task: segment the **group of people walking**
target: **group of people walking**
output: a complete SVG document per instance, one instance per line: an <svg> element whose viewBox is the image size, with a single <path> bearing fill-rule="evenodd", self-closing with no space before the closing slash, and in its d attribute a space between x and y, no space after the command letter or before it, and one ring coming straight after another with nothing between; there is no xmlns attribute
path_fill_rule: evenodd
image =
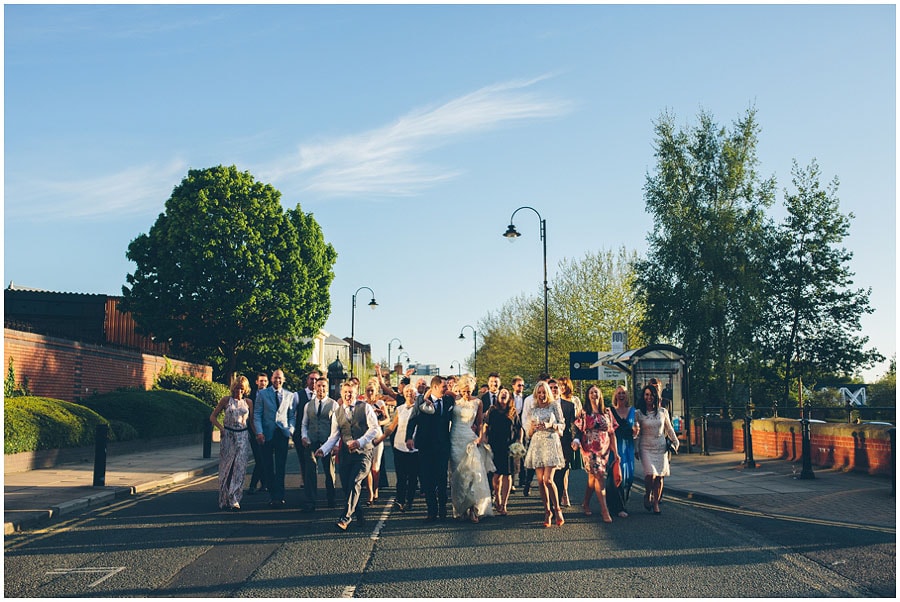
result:
<svg viewBox="0 0 900 602"><path fill-rule="evenodd" d="M470 374L446 378L434 375L428 385L422 378L414 385L404 376L397 391L385 382L379 368L360 396L358 379L343 382L338 401L328 398L328 380L316 372L309 375L305 390L294 393L283 389L284 372L273 371L270 386L266 374L258 374L255 398L251 400L249 381L240 375L209 418L222 431L219 478L219 508L239 511L247 465L251 452L256 462L248 494L267 488L272 508L285 505L285 463L291 439L300 459L304 512L316 510L318 469L324 473L327 505L336 508L335 464L341 480L343 510L336 527L346 531L353 521L364 522L364 508L377 501L384 446L392 447L396 476L396 505L400 512L412 511L419 492L425 497L425 521L437 521L452 516L477 523L484 516L505 516L515 476L524 495L529 495L536 476L545 527L565 524L564 508L569 506L568 471L583 467L588 477L582 504L584 515L592 515L591 498L596 497L603 522L612 522L613 514L624 519L634 477L636 450L644 472L644 508L659 515L664 476L669 475L669 447L677 449L678 440L667 411L662 405L659 384L644 385L637 408L630 406L628 392L623 385L616 389L611 407L606 406L600 387L588 387L585 404L575 397L571 380L542 374L530 395L526 396L522 377L513 378L511 389L502 386L499 374L491 373L485 393L475 396L476 381ZM360 504L364 483L368 491L368 501Z"/></svg>

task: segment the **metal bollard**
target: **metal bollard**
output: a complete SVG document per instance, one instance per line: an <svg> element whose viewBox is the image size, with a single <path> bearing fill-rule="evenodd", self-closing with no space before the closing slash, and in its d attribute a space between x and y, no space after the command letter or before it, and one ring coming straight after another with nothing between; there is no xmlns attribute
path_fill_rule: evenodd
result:
<svg viewBox="0 0 900 602"><path fill-rule="evenodd" d="M107 458L107 447L109 428L108 424L97 424L95 431L95 450L93 480L93 487L105 487L105 478Z"/></svg>
<svg viewBox="0 0 900 602"><path fill-rule="evenodd" d="M895 498L896 480L896 461L895 438L896 428L892 428L888 430L890 440L891 460L891 465L892 469L891 473L892 479L892 485L891 496Z"/></svg>
<svg viewBox="0 0 900 602"><path fill-rule="evenodd" d="M205 422L203 437L203 453L202 457L205 459L211 458L212 437L213 427L212 423L207 419Z"/></svg>
<svg viewBox="0 0 900 602"><path fill-rule="evenodd" d="M744 468L753 469L757 468L753 455L752 430L752 423L750 406L749 406L744 418L744 446L745 458L743 464Z"/></svg>
<svg viewBox="0 0 900 602"><path fill-rule="evenodd" d="M798 479L814 479L815 476L812 470L811 461L810 426L809 418L810 408L809 401L804 406L804 412L801 421L801 430L802 440L801 444L802 456L802 469Z"/></svg>

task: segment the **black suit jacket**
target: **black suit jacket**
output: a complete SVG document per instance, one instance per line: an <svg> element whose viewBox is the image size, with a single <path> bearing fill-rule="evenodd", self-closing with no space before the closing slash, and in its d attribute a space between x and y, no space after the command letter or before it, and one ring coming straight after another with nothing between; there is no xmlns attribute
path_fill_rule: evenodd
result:
<svg viewBox="0 0 900 602"><path fill-rule="evenodd" d="M492 407L491 394L490 392L486 392L485 394L481 396L482 406L482 412L486 412Z"/></svg>
<svg viewBox="0 0 900 602"><path fill-rule="evenodd" d="M425 403L426 396L430 396L430 392L419 396L407 424L406 439L414 438L415 447L422 453L429 454L449 454L450 446L450 427L455 400L453 396L447 395L442 397L442 410L440 414L436 411L433 415L420 410Z"/></svg>

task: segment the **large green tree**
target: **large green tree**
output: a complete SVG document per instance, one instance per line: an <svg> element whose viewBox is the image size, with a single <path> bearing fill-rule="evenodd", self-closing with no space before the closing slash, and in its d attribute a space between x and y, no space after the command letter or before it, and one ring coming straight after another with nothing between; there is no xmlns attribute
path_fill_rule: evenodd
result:
<svg viewBox="0 0 900 602"><path fill-rule="evenodd" d="M758 292L762 286L763 252L765 245L765 211L774 198L774 179L762 179L756 170L758 163L756 151L758 130L754 109L750 109L727 130L717 125L710 114L701 111L695 127L677 129L672 115L663 114L655 126L655 170L647 175L645 190L646 209L653 219L647 256L636 263L636 291L647 307L641 326L652 342L670 342L681 346L691 357L692 392L710 403L730 404L733 378L754 365L755 329L760 312Z"/></svg>
<svg viewBox="0 0 900 602"><path fill-rule="evenodd" d="M811 384L823 376L838 375L850 376L884 358L875 349L865 349L869 337L859 336L861 316L873 312L869 302L871 289L853 289L853 274L848 266L853 254L841 245L848 233L853 214L841 214L837 192L839 183L836 177L824 188L820 182L820 170L815 160L803 169L794 161L792 172L793 192L785 191L784 204L786 216L780 226L774 230L769 248L771 269L767 271L765 294L766 314L762 323L766 355L774 360L774 367L782 382L782 401L787 402L792 380L799 376Z"/></svg>
<svg viewBox="0 0 900 602"><path fill-rule="evenodd" d="M123 287L124 308L133 312L140 329L172 344L175 349L184 349L194 359L211 363L216 379L226 383L237 370L303 365L312 346L308 341L325 322L330 311L329 291L336 254L311 214L303 214L299 205L286 211L282 208L280 192L270 185L255 181L251 174L232 167L217 167L190 171L174 191L148 234L141 234L129 244L126 257L138 265Z"/></svg>
<svg viewBox="0 0 900 602"><path fill-rule="evenodd" d="M643 338L638 327L644 306L634 299L632 283L634 276L632 267L637 255L623 248L616 251L606 250L588 252L580 259L563 259L558 265L555 276L548 282L551 292L548 302L550 351L549 368L554 376L568 375L569 369L569 351L609 351L612 331L626 330L630 346L642 346ZM479 374L484 375L493 371L501 373L507 381L516 373L533 383L543 368L543 297L540 293L531 296L523 295L511 299L479 321L479 334L483 341L478 353Z"/></svg>

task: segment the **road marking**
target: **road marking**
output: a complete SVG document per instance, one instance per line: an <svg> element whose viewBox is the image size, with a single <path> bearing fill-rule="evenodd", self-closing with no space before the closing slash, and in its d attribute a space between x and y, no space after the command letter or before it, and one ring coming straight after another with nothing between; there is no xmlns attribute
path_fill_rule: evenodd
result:
<svg viewBox="0 0 900 602"><path fill-rule="evenodd" d="M372 541L377 541L384 526L391 513L391 511L395 498L393 497L388 499L380 518L371 535L369 536Z"/></svg>
<svg viewBox="0 0 900 602"><path fill-rule="evenodd" d="M92 574L105 573L105 576L88 585L88 587L94 587L118 573L126 569L126 567L122 566L120 567L88 567L69 569L63 568L53 569L45 574L50 575L87 574Z"/></svg>
<svg viewBox="0 0 900 602"><path fill-rule="evenodd" d="M357 586L349 586L345 588L340 597L343 598L353 598L355 593L356 587Z"/></svg>
<svg viewBox="0 0 900 602"><path fill-rule="evenodd" d="M763 518L833 527L846 528L892 534L896 534L896 529L891 527L885 527L807 517L792 516L718 505L692 500L684 500L670 496L666 501L679 504L702 508L715 511L759 518Z"/></svg>

